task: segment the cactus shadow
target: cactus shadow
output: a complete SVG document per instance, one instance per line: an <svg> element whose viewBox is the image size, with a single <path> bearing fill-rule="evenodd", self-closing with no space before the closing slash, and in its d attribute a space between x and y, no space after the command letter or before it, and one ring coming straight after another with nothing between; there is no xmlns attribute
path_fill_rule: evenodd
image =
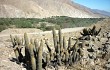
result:
<svg viewBox="0 0 110 70"><path fill-rule="evenodd" d="M12 57L13 58L9 59L10 61L15 62L18 64L20 64L20 61L19 63L17 59Z"/></svg>
<svg viewBox="0 0 110 70"><path fill-rule="evenodd" d="M17 60L18 59L11 57L13 58L9 58L9 59L11 62L15 62L19 65L21 65L25 68L27 69L25 70L32 70L25 64L27 63L22 62L22 63Z"/></svg>

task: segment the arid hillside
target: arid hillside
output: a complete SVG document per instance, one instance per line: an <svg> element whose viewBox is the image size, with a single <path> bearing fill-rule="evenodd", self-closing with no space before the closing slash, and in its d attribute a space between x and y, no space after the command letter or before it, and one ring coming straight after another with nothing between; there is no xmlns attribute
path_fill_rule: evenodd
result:
<svg viewBox="0 0 110 70"><path fill-rule="evenodd" d="M95 24L96 28L93 28L94 25L89 27L85 27L87 28L87 31L81 30L85 28L78 27L80 28L72 28L62 29L61 31L62 37L65 36L66 41L65 43L67 47L71 38L71 48L67 49L69 54L69 57L66 62L64 61L60 61L62 62L60 66L59 63L59 61L55 61L56 59L58 60L57 57L54 57L55 60L50 60L50 64L48 65L46 64L45 70L57 70L55 69L62 70L97 70L109 70L110 68L110 39L109 41L110 35L110 29L109 27L110 23L110 19L104 19L103 21L99 21L99 22ZM23 60L27 59L24 56L26 56L24 51L25 47L24 43L22 43L22 51L20 51L23 56L24 57L19 57L24 59L20 62L18 60L14 52L14 50L18 47L13 48L13 43L12 45L11 40L9 34L12 34L14 38L14 36L18 36L19 38L23 38L24 35L23 34L25 32L27 32L27 34L31 42L32 43L33 43L33 39L37 39L40 44L40 42L41 38L45 43L43 45L43 53L45 53L45 51L48 51L47 45L44 45L47 43L44 41L48 39L48 45L50 48L50 49L54 51L53 41L52 31L46 31L44 32L38 29L13 29L9 29L2 31L0 34L0 70L26 70L28 69L27 65L28 66ZM57 30L56 32L57 33L57 37L59 36L60 38L60 33L59 35ZM45 60L45 59L44 55L42 59ZM49 63L44 61L43 64L47 63ZM46 56L48 54L49 52L46 52ZM30 69L32 69L32 66L28 65L30 66ZM72 56L73 60L71 60L70 56L71 58ZM22 33L21 34L21 30L24 32ZM101 27L101 31L100 33L100 29ZM33 33L30 32L33 31ZM82 35L80 33L81 31ZM63 57L64 56L59 56L62 57ZM64 64L65 62L66 64L66 65ZM64 52L63 54L65 55ZM55 53L54 56L56 55ZM65 57L64 60L66 59ZM21 48L20 46L19 48ZM74 49L74 53L73 51ZM60 58L62 59L64 58ZM44 70L44 68L42 69ZM90 28L92 29L89 29ZM76 51L77 50L79 51Z"/></svg>
<svg viewBox="0 0 110 70"><path fill-rule="evenodd" d="M102 15L96 14L95 14L88 8L73 2L70 0L0 0L0 17L6 17L4 18L8 17L15 18L19 17L20 19L20 17L35 18L42 18L54 16L66 16L78 18L92 18L99 17L103 17Z"/></svg>

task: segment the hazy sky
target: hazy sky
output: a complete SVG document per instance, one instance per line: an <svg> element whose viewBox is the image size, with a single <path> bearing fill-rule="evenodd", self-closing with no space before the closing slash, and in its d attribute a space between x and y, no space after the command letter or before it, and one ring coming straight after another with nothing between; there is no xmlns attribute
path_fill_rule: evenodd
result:
<svg viewBox="0 0 110 70"><path fill-rule="evenodd" d="M94 9L104 10L110 12L110 0L71 0L73 1L80 4L88 7Z"/></svg>

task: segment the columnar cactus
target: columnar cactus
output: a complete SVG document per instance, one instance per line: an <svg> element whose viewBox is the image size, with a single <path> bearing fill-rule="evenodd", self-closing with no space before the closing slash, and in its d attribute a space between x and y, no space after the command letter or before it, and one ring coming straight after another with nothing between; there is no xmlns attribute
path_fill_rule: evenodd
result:
<svg viewBox="0 0 110 70"><path fill-rule="evenodd" d="M48 54L46 55L46 59L47 67L49 65L50 61L50 55Z"/></svg>
<svg viewBox="0 0 110 70"><path fill-rule="evenodd" d="M30 39L30 43L34 45L34 39Z"/></svg>
<svg viewBox="0 0 110 70"><path fill-rule="evenodd" d="M29 47L29 51L31 59L31 62L32 70L36 70L36 60L34 56L34 50L33 52L34 48L32 44L30 44Z"/></svg>
<svg viewBox="0 0 110 70"><path fill-rule="evenodd" d="M67 48L70 54L71 47L72 49L71 43L72 45L72 41L71 37L69 37L68 46L68 48Z"/></svg>
<svg viewBox="0 0 110 70"><path fill-rule="evenodd" d="M60 28L58 33L59 35L59 41L61 53L63 50L63 46L62 37L61 30Z"/></svg>
<svg viewBox="0 0 110 70"><path fill-rule="evenodd" d="M37 66L37 70L42 70L42 55L43 45L43 41L41 40L40 46L38 50L38 54L37 61L38 62Z"/></svg>
<svg viewBox="0 0 110 70"><path fill-rule="evenodd" d="M57 40L55 28L54 27L52 31L53 35L53 39L55 50L56 52L57 48Z"/></svg>
<svg viewBox="0 0 110 70"><path fill-rule="evenodd" d="M13 47L14 48L16 44L15 39L11 34L10 36Z"/></svg>
<svg viewBox="0 0 110 70"><path fill-rule="evenodd" d="M45 43L49 52L50 54L51 52L51 48L50 48L47 40L45 38Z"/></svg>
<svg viewBox="0 0 110 70"><path fill-rule="evenodd" d="M27 65L28 69L30 69L30 62L29 49L29 40L27 34L28 33L24 33L24 37L25 45L25 61Z"/></svg>
<svg viewBox="0 0 110 70"><path fill-rule="evenodd" d="M22 45L22 42L18 36L15 36L16 41L17 45Z"/></svg>
<svg viewBox="0 0 110 70"><path fill-rule="evenodd" d="M36 51L35 49L36 53L38 53L39 44L37 39L35 39L34 42L35 47Z"/></svg>
<svg viewBox="0 0 110 70"><path fill-rule="evenodd" d="M57 55L57 61L58 65L62 65L61 60L60 54L59 53L55 54Z"/></svg>
<svg viewBox="0 0 110 70"><path fill-rule="evenodd" d="M69 54L68 51L65 51L65 64L68 65Z"/></svg>
<svg viewBox="0 0 110 70"><path fill-rule="evenodd" d="M24 39L26 48L28 48L29 43L29 39L28 38L27 33L24 33Z"/></svg>
<svg viewBox="0 0 110 70"><path fill-rule="evenodd" d="M65 37L63 37L63 47L65 51L67 50L66 43Z"/></svg>
<svg viewBox="0 0 110 70"><path fill-rule="evenodd" d="M14 48L14 51L17 61L19 61L19 53L17 49L18 48Z"/></svg>

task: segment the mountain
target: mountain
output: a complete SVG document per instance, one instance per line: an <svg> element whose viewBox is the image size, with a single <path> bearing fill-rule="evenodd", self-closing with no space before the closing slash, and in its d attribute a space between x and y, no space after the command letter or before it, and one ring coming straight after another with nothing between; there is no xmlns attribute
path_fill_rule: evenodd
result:
<svg viewBox="0 0 110 70"><path fill-rule="evenodd" d="M77 18L94 18L105 17L105 16L98 14L97 14L93 12L89 9L86 7L82 6L79 4L75 3L70 0L0 0L0 17L3 18L3 17L5 18L9 17L7 18L23 18L21 17L26 18L42 18L54 16L67 16Z"/></svg>
<svg viewBox="0 0 110 70"><path fill-rule="evenodd" d="M104 10L92 9L92 12L98 14L100 14L110 17L110 12L104 11Z"/></svg>

